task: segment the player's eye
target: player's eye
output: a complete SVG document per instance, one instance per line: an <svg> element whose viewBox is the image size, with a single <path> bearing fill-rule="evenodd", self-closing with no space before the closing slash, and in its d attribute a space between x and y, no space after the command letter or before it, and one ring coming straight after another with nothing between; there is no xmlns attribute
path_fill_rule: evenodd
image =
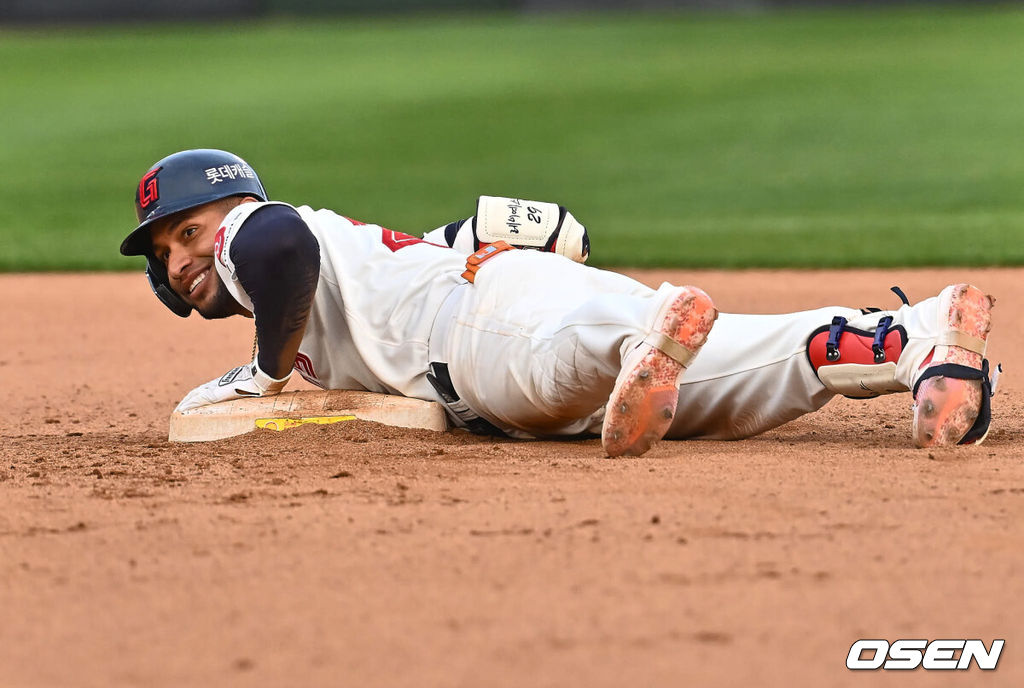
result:
<svg viewBox="0 0 1024 688"><path fill-rule="evenodd" d="M197 233L198 228L194 226L193 226L186 228L184 231L184 236L187 237L191 237L196 231Z"/></svg>

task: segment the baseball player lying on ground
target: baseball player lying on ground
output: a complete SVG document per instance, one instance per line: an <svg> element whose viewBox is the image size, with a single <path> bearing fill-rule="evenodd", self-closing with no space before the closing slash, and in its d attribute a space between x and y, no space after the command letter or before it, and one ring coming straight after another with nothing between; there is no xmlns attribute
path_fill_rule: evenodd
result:
<svg viewBox="0 0 1024 688"><path fill-rule="evenodd" d="M322 388L367 390L441 402L455 424L475 432L522 437L576 437L599 433L608 455L641 454L662 437L732 439L752 436L822 407L836 393L860 398L911 390L915 398L913 440L920 446L978 443L988 434L992 386L984 357L992 300L972 285L954 285L912 307L898 290L904 305L893 312L832 307L779 315L718 314L708 296L698 288L663 285L656 291L620 274L583 266L590 248L586 232L570 213L557 205L481 196L475 216L429 232L421 239L322 210L270 201L254 170L236 155L212 149L179 152L159 161L142 177L135 196L139 224L121 244L121 254L147 256L147 275L158 298L183 318L194 309L208 319L239 314L255 318L258 350L254 360L192 390L178 406L178 411L242 397L278 394L293 370Z"/></svg>

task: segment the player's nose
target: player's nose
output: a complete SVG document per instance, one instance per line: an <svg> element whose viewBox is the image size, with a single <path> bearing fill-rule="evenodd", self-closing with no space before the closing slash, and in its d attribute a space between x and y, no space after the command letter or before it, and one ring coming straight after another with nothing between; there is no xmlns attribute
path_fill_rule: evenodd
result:
<svg viewBox="0 0 1024 688"><path fill-rule="evenodd" d="M168 265L168 273L169 277L180 280L184 277L192 262L191 257L187 252L181 249L176 249L172 247L169 252Z"/></svg>

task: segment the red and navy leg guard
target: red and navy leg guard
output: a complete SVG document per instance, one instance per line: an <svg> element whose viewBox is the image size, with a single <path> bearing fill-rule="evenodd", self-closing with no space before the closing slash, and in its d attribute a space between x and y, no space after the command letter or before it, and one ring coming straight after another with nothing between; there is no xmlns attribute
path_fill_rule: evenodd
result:
<svg viewBox="0 0 1024 688"><path fill-rule="evenodd" d="M852 398L868 398L891 392L906 391L906 387L895 382L895 365L908 342L906 330L900 325L892 326L893 317L887 315L881 318L874 332L850 327L845 318L836 316L830 325L820 327L812 332L807 342L807 354L809 363L824 385L831 390Z"/></svg>

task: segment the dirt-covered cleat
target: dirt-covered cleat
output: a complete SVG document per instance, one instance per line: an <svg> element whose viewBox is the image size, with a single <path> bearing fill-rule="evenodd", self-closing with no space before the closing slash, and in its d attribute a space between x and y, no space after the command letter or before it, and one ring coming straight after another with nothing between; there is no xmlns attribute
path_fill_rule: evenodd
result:
<svg viewBox="0 0 1024 688"><path fill-rule="evenodd" d="M675 413L682 375L705 342L718 313L708 295L696 287L681 287L666 298L658 313L651 331L638 346L627 354L606 407L602 431L602 445L609 456L642 455L668 431Z"/></svg>
<svg viewBox="0 0 1024 688"><path fill-rule="evenodd" d="M905 305L894 311L838 309L831 323L813 330L807 343L807 355L811 366L826 389L834 393L856 398L864 398L912 390L914 398L913 441L919 447L980 443L987 434L991 419L991 401L1001 368L997 365L990 371L985 355L994 300L975 287L967 284L956 284L944 288L938 295L912 305L898 287L892 288Z"/></svg>
<svg viewBox="0 0 1024 688"><path fill-rule="evenodd" d="M939 298L942 306L948 298L948 308L940 306L939 315L943 331L936 345L919 367L921 373L913 384L914 399L913 438L917 447L951 446L961 443L980 443L987 433L990 416L989 399L992 390L984 354L989 331L993 300L977 288L965 283L945 288Z"/></svg>

